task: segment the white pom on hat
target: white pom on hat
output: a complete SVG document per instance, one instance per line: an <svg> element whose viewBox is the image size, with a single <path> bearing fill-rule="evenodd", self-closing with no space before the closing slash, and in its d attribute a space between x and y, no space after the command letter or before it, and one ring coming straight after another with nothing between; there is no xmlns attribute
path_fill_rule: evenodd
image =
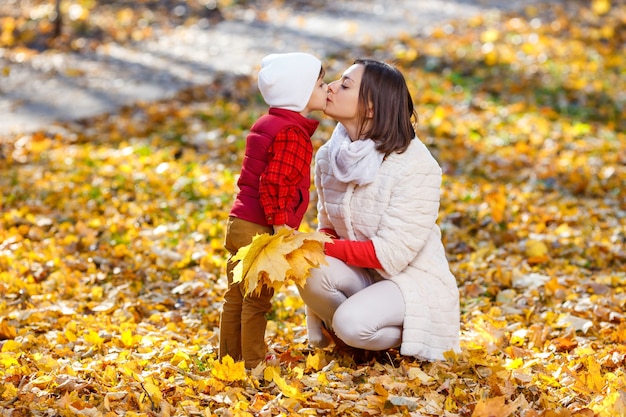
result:
<svg viewBox="0 0 626 417"><path fill-rule="evenodd" d="M269 106L281 108L298 112L302 111L308 103L316 83L319 77L321 68L321 60L307 53L295 52L293 53L271 54L263 58L261 62L261 69L258 75L258 86L265 101Z"/></svg>

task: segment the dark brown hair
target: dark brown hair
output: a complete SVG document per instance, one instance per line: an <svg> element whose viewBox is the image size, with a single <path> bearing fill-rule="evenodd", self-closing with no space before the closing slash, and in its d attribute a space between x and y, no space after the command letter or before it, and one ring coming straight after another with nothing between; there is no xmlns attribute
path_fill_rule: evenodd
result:
<svg viewBox="0 0 626 417"><path fill-rule="evenodd" d="M413 102L404 77L398 69L391 65L380 61L368 59L358 59L353 63L365 66L360 86L358 111L361 128L358 136L372 139L376 142L378 151L388 155L394 152L401 153L407 149L411 141L415 136L413 121L417 122L418 116L414 108ZM365 130L366 115L371 102L373 109L373 118L369 127Z"/></svg>

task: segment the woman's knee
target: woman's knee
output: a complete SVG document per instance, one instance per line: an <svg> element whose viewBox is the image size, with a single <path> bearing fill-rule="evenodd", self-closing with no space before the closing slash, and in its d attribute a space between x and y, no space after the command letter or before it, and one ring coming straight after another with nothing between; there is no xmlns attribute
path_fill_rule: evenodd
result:
<svg viewBox="0 0 626 417"><path fill-rule="evenodd" d="M297 287L300 295L307 304L309 300L316 299L320 297L325 291L322 282L324 279L324 274L318 269L314 269L316 270L312 270L304 285L302 286L298 285Z"/></svg>
<svg viewBox="0 0 626 417"><path fill-rule="evenodd" d="M328 264L310 270L310 274L304 286L298 288L301 295L306 302L306 297L318 297L334 293L340 290L341 281L337 279L343 275L336 264L339 261L334 258L327 258Z"/></svg>
<svg viewBox="0 0 626 417"><path fill-rule="evenodd" d="M359 315L352 310L346 307L342 304L334 313L332 326L335 333L342 341L351 346L359 348L365 348L369 336L368 333L370 331L369 326L361 321Z"/></svg>

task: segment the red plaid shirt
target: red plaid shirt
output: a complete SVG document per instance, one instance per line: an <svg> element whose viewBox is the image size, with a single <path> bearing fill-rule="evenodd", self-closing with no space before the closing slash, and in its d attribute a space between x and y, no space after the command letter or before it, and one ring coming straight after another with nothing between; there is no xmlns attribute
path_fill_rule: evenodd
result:
<svg viewBox="0 0 626 417"><path fill-rule="evenodd" d="M269 162L264 174L260 177L259 197L269 225L281 225L287 222L289 212L298 201L294 203L294 199L300 199L297 186L302 180L304 175L310 176L310 166L312 159L312 145L310 139L302 130L295 127L290 127L279 132L276 136L269 150Z"/></svg>

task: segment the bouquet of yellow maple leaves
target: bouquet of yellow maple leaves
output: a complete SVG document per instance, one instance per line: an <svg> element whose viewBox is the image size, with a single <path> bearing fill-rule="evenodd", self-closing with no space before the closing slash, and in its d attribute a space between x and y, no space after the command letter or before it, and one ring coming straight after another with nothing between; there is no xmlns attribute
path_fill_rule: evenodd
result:
<svg viewBox="0 0 626 417"><path fill-rule="evenodd" d="M328 235L320 232L299 233L287 228L283 228L271 235L267 233L254 236L250 244L239 249L231 261L240 261L233 270L233 282L243 282L245 295L259 294L263 285L278 291L288 280L302 287L305 283L311 268L316 268L323 264L327 264L324 253L324 243L333 241Z"/></svg>

